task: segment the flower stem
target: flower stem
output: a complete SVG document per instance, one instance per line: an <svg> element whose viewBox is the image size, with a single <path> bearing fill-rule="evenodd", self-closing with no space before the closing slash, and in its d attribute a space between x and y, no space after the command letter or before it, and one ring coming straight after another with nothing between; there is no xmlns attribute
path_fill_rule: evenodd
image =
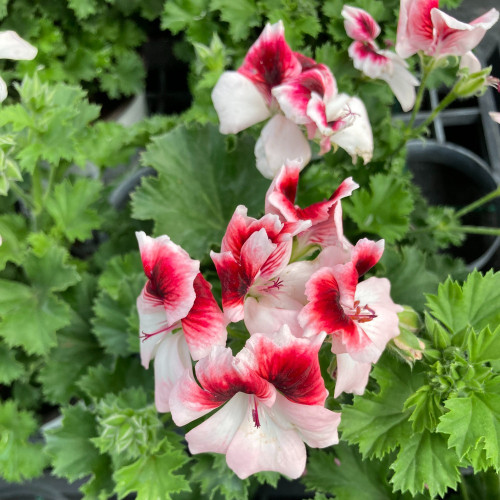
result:
<svg viewBox="0 0 500 500"><path fill-rule="evenodd" d="M500 228L496 228L477 226L460 226L460 228L456 230L462 232L470 234L479 234L496 236L500 236Z"/></svg>
<svg viewBox="0 0 500 500"><path fill-rule="evenodd" d="M432 112L430 116L417 128L415 130L413 133L414 136L419 136L427 127L427 126L431 124L439 113L448 106L456 99L456 95L453 87L450 91L439 104Z"/></svg>
<svg viewBox="0 0 500 500"><path fill-rule="evenodd" d="M461 217L466 214L474 210L484 204L500 196L500 185L497 189L491 192L479 199L464 207L456 212L456 217Z"/></svg>
<svg viewBox="0 0 500 500"><path fill-rule="evenodd" d="M408 124L407 130L411 130L412 128L418 113L420 110L423 98L426 88L426 84L429 76L434 68L435 59L431 59L431 61L429 64L425 64L423 57L424 56L420 56L421 63L422 69L422 78L416 98L412 113L410 120Z"/></svg>

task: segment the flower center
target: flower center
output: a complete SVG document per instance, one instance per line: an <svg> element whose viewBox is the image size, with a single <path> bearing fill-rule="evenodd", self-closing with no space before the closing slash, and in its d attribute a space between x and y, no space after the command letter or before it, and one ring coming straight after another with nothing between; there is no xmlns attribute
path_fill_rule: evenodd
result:
<svg viewBox="0 0 500 500"><path fill-rule="evenodd" d="M354 302L354 309L352 314L348 314L349 318L359 323L363 323L371 321L377 317L374 310L367 305L361 306L359 300Z"/></svg>

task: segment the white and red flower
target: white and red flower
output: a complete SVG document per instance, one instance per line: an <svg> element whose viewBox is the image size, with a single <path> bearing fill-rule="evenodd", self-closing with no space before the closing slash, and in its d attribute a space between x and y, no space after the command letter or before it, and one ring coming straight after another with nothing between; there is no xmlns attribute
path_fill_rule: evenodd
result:
<svg viewBox="0 0 500 500"><path fill-rule="evenodd" d="M302 231L310 225L309 221L289 222L281 222L278 216L272 214L268 214L258 220L248 216L246 207L238 206L229 223L222 241L220 253L211 252L211 257L216 267L218 275L222 285L222 301L224 312L229 322L236 322L242 320L244 316L244 300L250 294L257 296L276 293L281 285L279 275L289 263L294 235Z"/></svg>
<svg viewBox="0 0 500 500"><path fill-rule="evenodd" d="M373 79L381 79L387 82L396 97L400 103L403 111L408 111L413 108L416 97L415 87L420 83L408 70L408 66L404 59L392 51L379 49L375 41L380 32L380 27L368 12L362 9L345 5L342 11L346 33L355 41L349 46L348 53L353 61L354 67Z"/></svg>
<svg viewBox="0 0 500 500"><path fill-rule="evenodd" d="M401 0L397 34L396 52L403 58L407 58L420 51L429 56L436 58L452 55L462 56L477 46L484 36L487 30L491 28L498 20L499 12L494 8L467 24L459 21L439 9L439 0Z"/></svg>
<svg viewBox="0 0 500 500"><path fill-rule="evenodd" d="M338 93L335 80L331 72L325 65L319 64L312 65L309 61L307 68L299 75L278 86L273 88L272 92L286 117L295 123L305 125L310 139L317 138L320 142L320 155L330 151L332 145L339 146L348 152L355 162L358 155L362 157L366 164L371 159L373 152L373 140L371 128L365 106L359 98Z"/></svg>
<svg viewBox="0 0 500 500"><path fill-rule="evenodd" d="M285 41L283 23L280 21L272 25L267 24L260 36L249 50L240 68L236 71L227 71L222 74L212 92L212 100L220 121L220 132L224 134L237 133L278 113L279 108L272 94L273 88L299 75L303 69L298 56L294 53ZM300 157L307 163L311 155L309 144L297 125L278 114L271 119L264 129L255 151L258 160L257 167L265 177L272 178L277 170L286 159ZM306 63L308 58L300 58Z"/></svg>
<svg viewBox="0 0 500 500"><path fill-rule="evenodd" d="M399 333L397 313L402 310L401 306L394 304L390 296L390 283L387 279L373 277L358 283L359 275L357 267L364 273L376 261L376 257L364 253L372 253L380 255L380 245L366 239L361 246L365 248L356 255L353 251L353 261L328 267L323 267L314 273L306 285L306 294L309 301L299 315L299 322L303 326L306 337L324 332L332 336L332 352L339 354L347 353L356 361L364 363L376 362L390 339L396 337Z"/></svg>
<svg viewBox="0 0 500 500"><path fill-rule="evenodd" d="M155 395L158 411L169 411L168 404L169 393L174 383L184 370L191 367L191 357L196 360L208 354L213 345L225 345L227 334L224 317L211 292L211 286L203 277L199 271L199 261L194 260L179 246L173 243L167 235L152 239L143 232L137 232L137 236L144 270L148 280L137 300L140 324L141 352L141 360L144 367L148 368L151 359L155 357Z"/></svg>
<svg viewBox="0 0 500 500"><path fill-rule="evenodd" d="M266 194L265 213L278 215L280 219L285 222L311 221L311 226L297 235L294 252L300 255L305 254L311 248L336 245L344 240L342 225L342 213L340 200L345 197L350 196L353 191L359 187L350 177L344 180L328 200L321 201L304 208L295 205L296 194L301 166L299 162L294 161L285 163L271 184Z"/></svg>
<svg viewBox="0 0 500 500"><path fill-rule="evenodd" d="M324 404L327 394L320 371L317 354L323 338L310 339L296 339L286 326L272 335L256 334L249 339L244 349L234 358L229 348L215 347L209 356L199 361L196 368L197 383L188 369L175 387L170 398L172 416L177 425L184 425L222 406L219 410L202 423L187 433L186 437L191 453L213 452L226 454L227 465L242 479L254 473L267 470L280 472L291 478L298 478L305 470L306 452L304 442L312 447L326 447L338 442L337 428L340 421L340 414L325 409Z"/></svg>

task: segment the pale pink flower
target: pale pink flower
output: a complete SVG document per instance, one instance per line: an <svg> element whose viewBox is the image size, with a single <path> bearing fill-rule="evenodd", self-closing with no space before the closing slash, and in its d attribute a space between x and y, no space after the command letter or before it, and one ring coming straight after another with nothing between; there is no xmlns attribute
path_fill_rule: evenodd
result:
<svg viewBox="0 0 500 500"><path fill-rule="evenodd" d="M500 112L489 112L489 115L492 120L500 124Z"/></svg>
<svg viewBox="0 0 500 500"><path fill-rule="evenodd" d="M211 252L211 257L216 267L218 275L222 285L222 301L224 312L229 322L237 322L244 318L244 300L249 295L258 296L276 293L281 286L279 275L289 263L292 248L293 236L310 225L310 221L289 222L281 222L278 216L272 214L268 214L258 220L248 216L246 207L238 206L229 223L222 241L220 253Z"/></svg>
<svg viewBox="0 0 500 500"><path fill-rule="evenodd" d="M137 300L140 325L140 342L141 360L144 367L148 368L151 359L155 357L155 397L158 411L169 411L168 400L170 391L177 378L191 365L191 357L196 360L208 354L213 345L225 345L227 334L224 317L211 292L211 286L199 272L199 261L194 260L179 246L173 243L167 235L152 239L143 232L137 234L144 270L148 280Z"/></svg>
<svg viewBox="0 0 500 500"><path fill-rule="evenodd" d="M4 31L0 33L0 59L29 60L33 60L37 53L37 49L19 36L15 31ZM4 100L7 96L7 86L4 80L0 77L0 102Z"/></svg>
<svg viewBox="0 0 500 500"><path fill-rule="evenodd" d="M498 11L493 8L468 24L459 21L438 9L439 0L401 0L397 35L396 52L405 59L420 51L429 56L436 58L452 55L462 56L477 46L484 36L487 30L495 24L499 16Z"/></svg>
<svg viewBox="0 0 500 500"><path fill-rule="evenodd" d="M403 111L408 111L413 108L416 96L415 87L420 83L407 69L408 65L402 58L392 51L379 49L375 41L380 31L380 27L368 12L362 9L344 5L342 12L346 33L355 40L349 47L348 52L353 62L355 68L361 71L370 78L379 79L386 81L400 103Z"/></svg>
<svg viewBox="0 0 500 500"><path fill-rule="evenodd" d="M317 355L323 336L312 340L295 338L286 326L272 335L257 334L251 337L242 351L234 358L229 348L214 347L209 356L199 361L196 366L197 385L189 369L175 386L170 399L172 416L176 425L184 425L216 409L221 408L202 423L187 433L186 437L191 453L215 452L225 454L228 465L242 480L252 474L265 470L279 472L291 478L298 478L304 471L307 457L304 442L312 447L321 448L338 443L337 427L340 421L340 414L327 410L324 405L327 394L321 374Z"/></svg>
<svg viewBox="0 0 500 500"><path fill-rule="evenodd" d="M363 363L372 363L377 361L389 340L399 335L398 320L397 313L403 310L401 306L394 303L390 296L390 283L387 279L373 277L358 283L359 276L355 261L330 267L324 267L315 272L306 285L306 292L309 302L299 314L299 321L307 336L324 332L332 336L332 352L336 354L348 353L355 361ZM370 260L361 258L364 268ZM376 244L366 247L377 250Z"/></svg>

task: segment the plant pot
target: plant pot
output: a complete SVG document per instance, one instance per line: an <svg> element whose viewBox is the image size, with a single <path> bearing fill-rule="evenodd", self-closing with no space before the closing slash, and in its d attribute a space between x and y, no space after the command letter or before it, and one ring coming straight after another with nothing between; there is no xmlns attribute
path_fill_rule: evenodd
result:
<svg viewBox="0 0 500 500"><path fill-rule="evenodd" d="M432 205L443 205L459 209L473 202L497 188L497 184L487 164L474 153L460 146L450 143L439 143L432 140L426 141L409 141L407 152L407 168L412 172L414 182L421 190L423 197ZM484 235L468 234L461 247L450 247L447 252L454 256L463 258L470 269L476 268L480 269L485 267L492 259L499 257L500 237ZM464 225L495 227L500 227L500 201L497 199L464 216L462 220Z"/></svg>

